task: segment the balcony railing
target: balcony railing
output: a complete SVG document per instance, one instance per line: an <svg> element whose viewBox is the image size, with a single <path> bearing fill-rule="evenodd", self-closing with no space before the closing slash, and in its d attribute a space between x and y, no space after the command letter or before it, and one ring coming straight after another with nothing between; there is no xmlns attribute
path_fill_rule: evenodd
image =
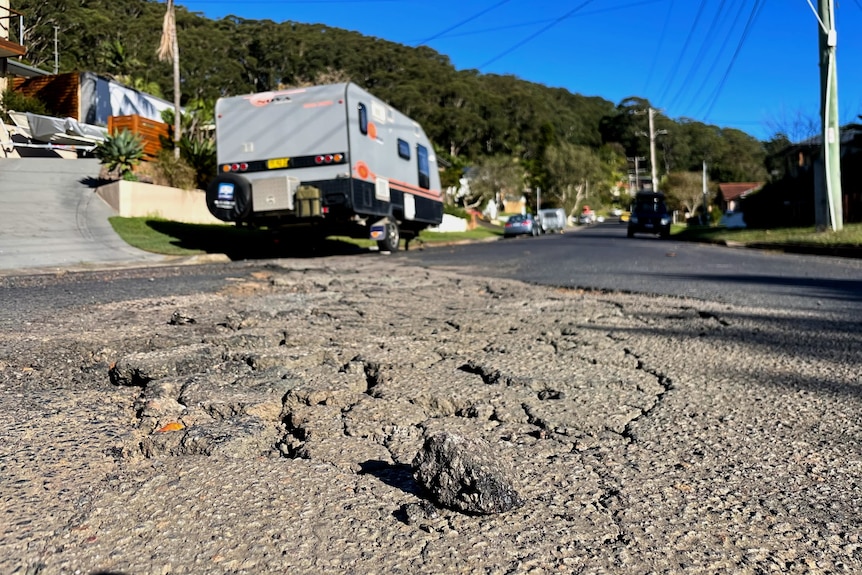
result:
<svg viewBox="0 0 862 575"><path fill-rule="evenodd" d="M24 15L12 9L0 6L0 57L5 57L22 56L27 52L24 46Z"/></svg>

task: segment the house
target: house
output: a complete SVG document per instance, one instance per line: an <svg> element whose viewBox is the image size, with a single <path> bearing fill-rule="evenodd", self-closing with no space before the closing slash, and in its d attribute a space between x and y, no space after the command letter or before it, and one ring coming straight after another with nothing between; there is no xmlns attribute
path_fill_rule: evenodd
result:
<svg viewBox="0 0 862 575"><path fill-rule="evenodd" d="M10 69L10 63L14 66L16 59L26 54L26 48L20 43L23 15L9 8L9 0L0 0L0 92L6 89L6 77L15 71Z"/></svg>
<svg viewBox="0 0 862 575"><path fill-rule="evenodd" d="M784 177L779 184L787 190L787 196L792 190L797 196L804 193L804 198L785 198L785 203L803 203L807 206L813 202L815 175L815 165L821 161L823 149L822 136L818 135L798 143L790 145L779 153L782 164ZM843 219L845 223L862 222L862 124L847 124L841 128L840 152ZM812 211L810 218L814 217Z"/></svg>
<svg viewBox="0 0 862 575"><path fill-rule="evenodd" d="M740 201L750 194L760 189L764 184L764 182L737 182L735 183L723 183L719 184L720 195L719 199L719 203L722 213L729 211L735 211L739 207Z"/></svg>
<svg viewBox="0 0 862 575"><path fill-rule="evenodd" d="M522 194L501 194L502 196L501 200L502 208L502 212L507 213L525 213L527 205L526 197Z"/></svg>
<svg viewBox="0 0 862 575"><path fill-rule="evenodd" d="M91 72L73 72L69 73L26 78L15 78L13 86L15 91L51 103L57 116L71 118L82 123L99 126L107 126L111 116L135 116L154 121L161 121L161 111L174 108L172 103L121 84L111 78Z"/></svg>

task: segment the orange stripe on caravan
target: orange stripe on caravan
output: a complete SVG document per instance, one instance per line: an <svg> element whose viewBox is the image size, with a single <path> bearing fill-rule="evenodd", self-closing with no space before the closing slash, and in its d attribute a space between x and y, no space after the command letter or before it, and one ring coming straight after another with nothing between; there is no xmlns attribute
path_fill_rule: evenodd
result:
<svg viewBox="0 0 862 575"><path fill-rule="evenodd" d="M441 200L441 194L439 190L429 190L404 182L396 180L390 180L390 186L398 189L403 192L407 192L437 200Z"/></svg>

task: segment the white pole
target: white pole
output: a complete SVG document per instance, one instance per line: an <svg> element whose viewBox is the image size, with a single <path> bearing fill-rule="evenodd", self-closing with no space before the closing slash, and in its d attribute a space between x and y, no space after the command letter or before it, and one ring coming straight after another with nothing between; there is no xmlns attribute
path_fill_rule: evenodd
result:
<svg viewBox="0 0 862 575"><path fill-rule="evenodd" d="M59 26L54 25L54 65L53 74L57 76L59 69L59 62L58 39L58 30Z"/></svg>
<svg viewBox="0 0 862 575"><path fill-rule="evenodd" d="M708 197L707 174L707 165L705 159L703 162L702 190L703 192L703 209L704 225L708 225Z"/></svg>
<svg viewBox="0 0 862 575"><path fill-rule="evenodd" d="M648 112L649 124L650 152L652 187L653 192L658 192L658 183L656 161L655 136L654 123L654 110L650 107Z"/></svg>

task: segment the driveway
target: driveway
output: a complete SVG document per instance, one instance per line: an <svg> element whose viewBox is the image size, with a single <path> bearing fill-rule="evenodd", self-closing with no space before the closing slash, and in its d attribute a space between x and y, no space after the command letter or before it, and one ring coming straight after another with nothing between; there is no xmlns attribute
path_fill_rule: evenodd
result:
<svg viewBox="0 0 862 575"><path fill-rule="evenodd" d="M132 262L160 262L164 256L149 253L130 247L115 234L108 220L114 212L95 192L91 184L98 176L100 167L96 159L27 158L0 158L0 201L3 207L3 224L0 233L0 270L47 268L94 267Z"/></svg>

